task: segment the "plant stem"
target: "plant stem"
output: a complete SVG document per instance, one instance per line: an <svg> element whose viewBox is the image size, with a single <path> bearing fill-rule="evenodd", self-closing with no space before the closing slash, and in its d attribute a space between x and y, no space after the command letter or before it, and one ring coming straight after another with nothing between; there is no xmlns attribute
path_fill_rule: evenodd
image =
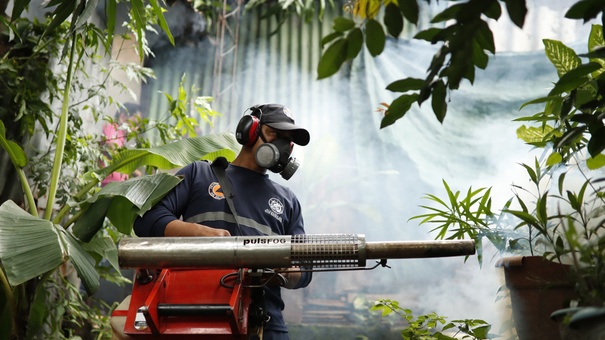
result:
<svg viewBox="0 0 605 340"><path fill-rule="evenodd" d="M28 203L29 209L31 214L38 217L36 206L31 189L28 182L26 177L22 169L18 164L17 156L14 154L13 150L8 142L4 137L5 136L0 136L0 146L6 151L10 158L13 165L16 170L25 196Z"/></svg>
<svg viewBox="0 0 605 340"><path fill-rule="evenodd" d="M50 220L51 218L59 180L64 152L67 132L67 123L69 104L69 99L71 83L75 66L74 63L74 58L77 40L77 36L74 34L72 41L65 87L63 95L63 102L61 115L59 125L59 130L56 139L57 141L49 191L48 196L47 205L44 214L45 219Z"/></svg>
<svg viewBox="0 0 605 340"><path fill-rule="evenodd" d="M16 320L17 316L17 304L14 297L11 286L9 284L3 269L4 268L0 267L0 280L2 284L2 287L5 292L5 294L12 316L11 320L12 326L12 333L16 335L17 329L17 324Z"/></svg>

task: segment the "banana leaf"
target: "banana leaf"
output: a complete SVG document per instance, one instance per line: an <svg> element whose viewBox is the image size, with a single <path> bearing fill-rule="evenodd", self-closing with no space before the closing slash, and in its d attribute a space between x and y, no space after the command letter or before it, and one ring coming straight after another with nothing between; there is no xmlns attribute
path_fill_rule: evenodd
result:
<svg viewBox="0 0 605 340"><path fill-rule="evenodd" d="M75 236L85 242L89 242L102 227L106 215L112 224L123 234L130 235L136 216L142 215L154 205L169 191L180 182L181 178L165 173L159 173L154 175L137 177L121 182L112 182L108 184L87 201L84 212L74 225L73 230Z"/></svg>
<svg viewBox="0 0 605 340"><path fill-rule="evenodd" d="M4 267L9 283L15 286L53 270L68 260L72 261L87 291L92 293L99 285L99 277L94 268L92 257L81 248L73 236L63 229L60 225L56 225L49 221L32 215L25 211L12 201L8 200L0 206L0 259Z"/></svg>
<svg viewBox="0 0 605 340"><path fill-rule="evenodd" d="M203 159L207 159L211 160L219 156L222 156L229 160L233 160L240 147L232 133L225 133L221 134L208 135L184 139L171 143L147 149L138 149L126 150L120 153L113 158L108 167L95 171L95 175L102 179L115 171L130 174L142 166L151 166L163 170L168 170L184 166L192 162Z"/></svg>

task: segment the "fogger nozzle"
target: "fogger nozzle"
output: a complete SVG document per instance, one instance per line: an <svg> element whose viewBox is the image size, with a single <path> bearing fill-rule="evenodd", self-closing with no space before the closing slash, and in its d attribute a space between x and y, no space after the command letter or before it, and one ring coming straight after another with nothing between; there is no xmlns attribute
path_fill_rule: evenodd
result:
<svg viewBox="0 0 605 340"><path fill-rule="evenodd" d="M475 254L475 241L465 240L365 242L365 235L349 234L307 234L305 235L210 237L168 237L146 238L124 238L119 242L118 253L121 268L273 268L299 266L322 268L364 267L367 259L393 259L462 256Z"/></svg>

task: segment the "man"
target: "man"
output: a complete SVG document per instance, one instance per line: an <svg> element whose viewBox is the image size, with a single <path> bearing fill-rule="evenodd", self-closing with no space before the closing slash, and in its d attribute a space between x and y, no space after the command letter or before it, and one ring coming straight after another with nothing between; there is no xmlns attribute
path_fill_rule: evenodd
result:
<svg viewBox="0 0 605 340"><path fill-rule="evenodd" d="M298 164L290 155L293 143L303 146L308 144L310 138L308 131L296 125L289 111L285 106L277 104L264 104L251 107L251 113L242 117L236 131L236 138L243 146L234 161L226 167L225 172L231 184L232 196L237 218L230 209L209 162L199 161L186 166L177 173L185 178L154 207L135 221L134 228L137 235L142 237L157 236L177 236L284 235L305 234L299 201L291 190L269 179L266 169L281 173L286 180L296 171ZM281 311L285 308L278 285L265 286L265 308L270 318L264 327L263 339L289 339ZM311 273L292 270L284 275L287 280L286 288L295 289L307 286L311 280Z"/></svg>

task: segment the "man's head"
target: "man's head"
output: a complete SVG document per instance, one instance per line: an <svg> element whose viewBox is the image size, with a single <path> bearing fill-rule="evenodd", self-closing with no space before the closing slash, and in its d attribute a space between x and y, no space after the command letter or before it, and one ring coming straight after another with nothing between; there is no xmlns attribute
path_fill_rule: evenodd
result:
<svg viewBox="0 0 605 340"><path fill-rule="evenodd" d="M261 125L266 125L276 130L287 132L291 132L292 136L292 141L296 144L303 146L308 145L310 138L309 132L305 129L296 125L291 113L287 107L279 104L261 104L250 108L251 114L242 117L236 129L236 138L240 144L250 146L254 144L261 135Z"/></svg>
<svg viewBox="0 0 605 340"><path fill-rule="evenodd" d="M242 117L236 129L236 138L240 144L244 145L242 152L253 157L254 166L260 169L268 169L276 173L280 173L285 179L289 179L299 166L295 159L291 157L293 142L302 146L309 144L310 137L307 130L296 125L288 108L278 104L263 104L250 107L251 114Z"/></svg>

